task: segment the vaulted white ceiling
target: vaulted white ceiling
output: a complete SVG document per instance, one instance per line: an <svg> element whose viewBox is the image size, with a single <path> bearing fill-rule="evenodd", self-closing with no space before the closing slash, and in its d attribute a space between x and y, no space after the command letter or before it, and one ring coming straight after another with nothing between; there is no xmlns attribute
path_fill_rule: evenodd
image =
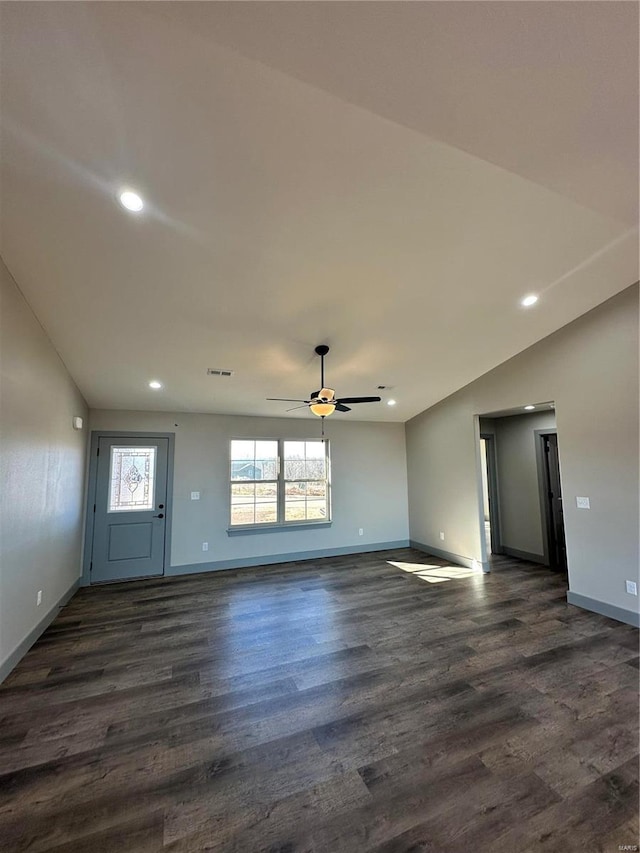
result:
<svg viewBox="0 0 640 853"><path fill-rule="evenodd" d="M374 394L379 384L391 386L396 408L373 403L340 418L404 421L637 280L638 96L638 5L624 2L86 3L35 2L2 5L2 255L91 406L280 416L287 407L264 398L304 396L319 385L314 345L328 342L327 380L342 395ZM117 204L117 193L124 184L136 188L148 202L143 214L129 214ZM518 301L531 290L542 295L536 307L524 311ZM234 369L232 379L208 378L207 367ZM165 383L161 393L147 388L152 377Z"/></svg>

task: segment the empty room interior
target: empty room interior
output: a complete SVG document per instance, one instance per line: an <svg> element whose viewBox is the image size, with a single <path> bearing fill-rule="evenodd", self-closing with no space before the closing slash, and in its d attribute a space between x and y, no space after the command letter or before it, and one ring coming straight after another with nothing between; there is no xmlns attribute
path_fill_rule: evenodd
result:
<svg viewBox="0 0 640 853"><path fill-rule="evenodd" d="M0 215L0 849L4 852L428 853L638 850L639 511L638 2L252 2L0 2L1 211Z"/></svg>

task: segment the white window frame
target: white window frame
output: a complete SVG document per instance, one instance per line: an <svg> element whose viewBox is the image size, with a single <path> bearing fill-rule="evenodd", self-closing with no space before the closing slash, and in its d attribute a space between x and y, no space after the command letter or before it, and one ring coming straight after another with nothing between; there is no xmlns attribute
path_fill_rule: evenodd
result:
<svg viewBox="0 0 640 853"><path fill-rule="evenodd" d="M270 437L234 436L229 442L229 466L228 477L229 487L228 491L229 501L229 523L228 532L271 530L287 528L319 526L326 526L331 523L332 518L331 503L331 466L330 445L328 439L318 439L314 437L296 437L278 438ZM284 449L285 443L290 441L301 442L322 442L325 448L325 458L327 501L327 516L320 519L285 520L286 501L285 488L287 482L319 482L318 478L289 481L285 480ZM232 486L243 482L250 483L275 483L277 490L277 522L255 522L248 524L232 524ZM277 476L275 480L249 480L243 481L232 478L232 441L265 441L276 442L278 447L276 468Z"/></svg>

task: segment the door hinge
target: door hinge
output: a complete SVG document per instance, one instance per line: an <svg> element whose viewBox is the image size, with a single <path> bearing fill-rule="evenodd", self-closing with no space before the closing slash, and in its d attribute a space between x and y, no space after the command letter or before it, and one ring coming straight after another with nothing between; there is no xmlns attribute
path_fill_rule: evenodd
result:
<svg viewBox="0 0 640 853"><path fill-rule="evenodd" d="M96 511L96 505L94 502L93 509L94 514Z"/></svg>
<svg viewBox="0 0 640 853"><path fill-rule="evenodd" d="M97 454L95 455L99 456L100 450L98 446L97 450Z"/></svg>
<svg viewBox="0 0 640 853"><path fill-rule="evenodd" d="M93 565L91 561L90 566L89 570L91 574L92 571L92 567Z"/></svg>

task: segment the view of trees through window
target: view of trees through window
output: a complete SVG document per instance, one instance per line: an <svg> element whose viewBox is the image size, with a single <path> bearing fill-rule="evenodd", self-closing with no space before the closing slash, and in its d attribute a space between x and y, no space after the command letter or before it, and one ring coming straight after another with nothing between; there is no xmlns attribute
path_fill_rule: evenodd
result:
<svg viewBox="0 0 640 853"><path fill-rule="evenodd" d="M322 440L258 440L234 439L231 443L231 525L235 526L290 522L320 521L329 519L328 444Z"/></svg>

